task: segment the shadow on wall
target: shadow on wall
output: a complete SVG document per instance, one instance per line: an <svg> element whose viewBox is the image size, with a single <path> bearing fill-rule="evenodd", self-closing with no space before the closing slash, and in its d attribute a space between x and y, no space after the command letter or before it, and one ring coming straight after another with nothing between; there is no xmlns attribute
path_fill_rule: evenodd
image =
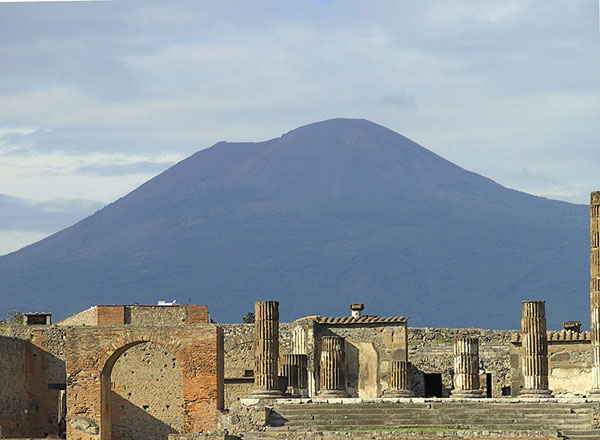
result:
<svg viewBox="0 0 600 440"><path fill-rule="evenodd" d="M3 438L13 438L32 437L36 438L57 437L60 431L59 426L64 413L64 408L61 404L62 389L64 389L66 373L64 361L56 357L32 343L22 339L0 336L0 422Z"/></svg>
<svg viewBox="0 0 600 440"><path fill-rule="evenodd" d="M345 345L346 355L346 384L349 397L359 397L358 390L359 392L359 377L360 373L359 352L358 348L354 345L346 341Z"/></svg>
<svg viewBox="0 0 600 440"><path fill-rule="evenodd" d="M167 440L169 434L175 434L179 432L162 421L154 417L147 412L147 408L141 408L115 392L111 391L113 413L126 415L119 420L113 415L112 436L112 440L148 439Z"/></svg>

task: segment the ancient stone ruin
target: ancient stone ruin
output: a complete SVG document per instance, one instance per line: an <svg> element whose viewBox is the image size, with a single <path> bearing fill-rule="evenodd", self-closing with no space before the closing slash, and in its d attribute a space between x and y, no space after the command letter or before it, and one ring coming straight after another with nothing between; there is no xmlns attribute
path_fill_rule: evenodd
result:
<svg viewBox="0 0 600 440"><path fill-rule="evenodd" d="M560 331L547 331L544 300L523 300L520 330L411 328L405 316L380 317L368 314L368 304L352 303L348 315L339 317L317 315L301 317L292 322L280 322L278 301L256 301L254 324L218 324L211 321L207 306L164 303L160 305L98 305L53 324L50 313L25 313L22 322L0 325L0 438L66 438L70 440L219 439L349 439L392 439L475 438L600 439L600 191L591 194L590 219L590 302L591 332L581 331L581 321L566 321Z"/></svg>

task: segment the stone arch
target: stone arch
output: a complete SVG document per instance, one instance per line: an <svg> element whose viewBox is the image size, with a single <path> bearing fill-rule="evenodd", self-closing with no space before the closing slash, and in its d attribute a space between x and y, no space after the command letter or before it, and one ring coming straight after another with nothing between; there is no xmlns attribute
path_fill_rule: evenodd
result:
<svg viewBox="0 0 600 440"><path fill-rule="evenodd" d="M67 396L68 408L67 439L72 440L109 440L111 435L110 426L110 375L115 364L122 354L134 346L149 342L153 342L163 347L175 357L181 369L182 379L184 420L183 425L183 433L199 433L216 429L219 413L223 406L223 331L216 326L207 324L170 327L88 327L75 330L67 335L66 353L67 363Z"/></svg>
<svg viewBox="0 0 600 440"><path fill-rule="evenodd" d="M119 395L112 385L117 379L112 375L116 365L123 361L127 362L126 354L135 356L140 353L133 347L141 348L145 346L154 347L155 356L159 354L158 348L174 360L173 364L178 370L171 379L176 379L178 383L172 383L173 390L179 390L179 398L181 398L182 378L181 364L177 361L177 357L172 353L169 347L162 343L141 340L129 343L114 352L105 363L101 373L101 425L100 436L101 440L110 440L114 438L120 438L119 434L114 435L117 428L114 417L117 410L117 422L120 410L118 401L130 410L135 410L135 417L130 417L130 424L132 418L136 420L133 431L146 430L153 430L154 437L158 438L158 433L162 433L165 437L168 432L175 433L180 431L173 430L148 412L148 405L142 408L142 404L134 405L128 400ZM142 371L154 370L153 374L160 375L161 370L157 364L152 368L145 368L138 363ZM183 416L183 408L175 406L171 409L172 414L179 410L181 420ZM144 384L139 384L133 388L139 390ZM115 398L117 402L115 407Z"/></svg>

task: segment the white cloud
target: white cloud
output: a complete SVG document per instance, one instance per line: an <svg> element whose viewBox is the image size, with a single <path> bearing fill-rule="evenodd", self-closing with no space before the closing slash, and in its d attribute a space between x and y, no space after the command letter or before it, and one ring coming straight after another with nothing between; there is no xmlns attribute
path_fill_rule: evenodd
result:
<svg viewBox="0 0 600 440"><path fill-rule="evenodd" d="M219 141L262 140L274 137L299 125L333 117L361 117L386 125L466 168L485 174L507 186L584 203L590 189L599 188L596 122L600 119L600 93L597 6L594 2L523 0L490 1L436 0L427 2L342 0L326 2L207 2L150 0L99 3L0 5L0 151L0 192L41 200L71 196L108 202L136 187L166 165ZM531 179L516 176L513 171L521 167L533 172ZM555 178L555 183L535 182L536 174Z"/></svg>
<svg viewBox="0 0 600 440"><path fill-rule="evenodd" d="M46 237L48 233L37 231L0 231L0 256L7 254Z"/></svg>

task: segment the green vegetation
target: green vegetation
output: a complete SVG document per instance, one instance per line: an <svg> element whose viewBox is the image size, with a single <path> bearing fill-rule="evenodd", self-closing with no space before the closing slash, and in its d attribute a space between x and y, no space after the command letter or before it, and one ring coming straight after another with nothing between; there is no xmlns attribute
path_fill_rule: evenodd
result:
<svg viewBox="0 0 600 440"><path fill-rule="evenodd" d="M255 322L255 316L253 312L249 312L244 315L242 319L244 324L250 324Z"/></svg>
<svg viewBox="0 0 600 440"><path fill-rule="evenodd" d="M11 310L13 311L8 312L8 318L2 319L0 321L0 325L15 324L22 324L23 322L23 313L15 310Z"/></svg>

